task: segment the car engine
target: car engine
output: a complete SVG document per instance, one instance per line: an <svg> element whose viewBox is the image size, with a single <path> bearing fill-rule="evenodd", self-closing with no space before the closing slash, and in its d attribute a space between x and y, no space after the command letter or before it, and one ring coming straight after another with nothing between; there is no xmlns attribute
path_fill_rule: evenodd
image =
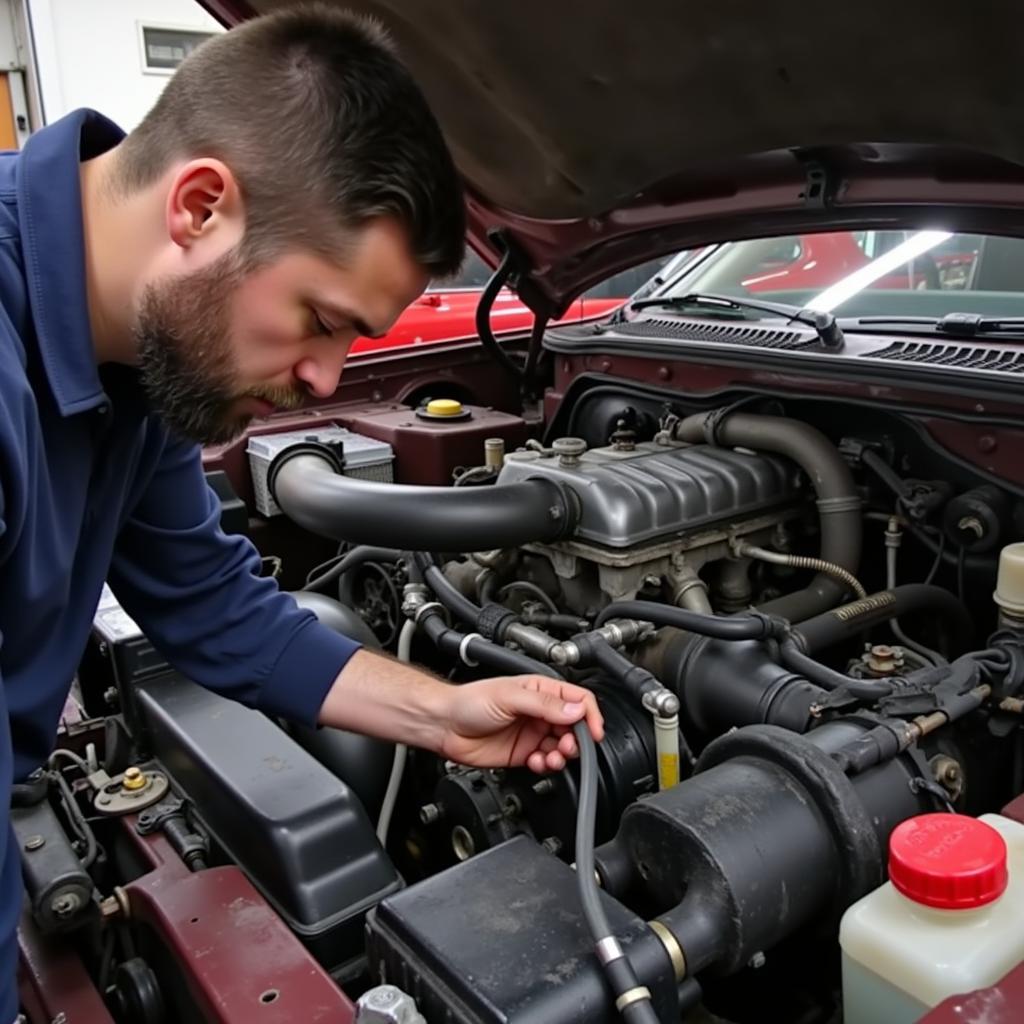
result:
<svg viewBox="0 0 1024 1024"><path fill-rule="evenodd" d="M460 682L527 671L584 684L598 696L607 736L561 772L540 777L520 767L482 771L337 730L301 728L237 706L177 676L108 595L80 675L83 714L66 722L52 762L15 795L28 898L22 929L23 991L42 990L51 944L74 941L78 977L110 1020L147 1024L165 1021L326 1020L469 1022L723 1021L838 1022L841 999L837 930L845 909L884 882L889 834L907 818L934 811L973 815L999 810L1024 790L1024 606L1020 605L1024 500L1022 483L953 455L900 410L736 391L714 401L621 380L566 396L544 430L467 404L462 421L415 420L432 443L478 454L449 480L369 480L347 472L343 446L311 432L273 457L265 481L295 539L328 538L341 545L329 561L267 550L307 575L295 598L329 625ZM410 439L372 427L388 411L368 404L337 407L329 422L392 441L397 459L417 459ZM465 443L475 415L490 435Z"/></svg>

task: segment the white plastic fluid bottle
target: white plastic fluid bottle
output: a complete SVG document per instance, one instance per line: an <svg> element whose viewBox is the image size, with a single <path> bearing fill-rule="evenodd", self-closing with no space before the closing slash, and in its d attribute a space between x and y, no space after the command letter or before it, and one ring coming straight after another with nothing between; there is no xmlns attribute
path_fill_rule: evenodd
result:
<svg viewBox="0 0 1024 1024"><path fill-rule="evenodd" d="M949 996L992 985L1024 959L1024 825L996 814L978 818L953 814L928 814L905 820L891 834L889 856L889 881L849 908L841 921L841 935L844 1024L911 1024Z"/></svg>

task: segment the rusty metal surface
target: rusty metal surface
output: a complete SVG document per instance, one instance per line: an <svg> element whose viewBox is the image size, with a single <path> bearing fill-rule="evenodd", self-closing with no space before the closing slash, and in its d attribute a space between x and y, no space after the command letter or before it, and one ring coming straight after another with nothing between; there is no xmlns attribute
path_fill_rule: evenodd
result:
<svg viewBox="0 0 1024 1024"><path fill-rule="evenodd" d="M19 925L19 957L18 980L19 997L30 1024L49 1024L58 1019L64 1024L114 1024L97 989L93 985L82 962L67 939L45 939L38 931L30 914L26 910Z"/></svg>
<svg viewBox="0 0 1024 1024"><path fill-rule="evenodd" d="M922 1018L918 1024L1020 1024L1024 1019L1024 964L1020 964L993 986L962 995L950 997Z"/></svg>
<svg viewBox="0 0 1024 1024"><path fill-rule="evenodd" d="M163 835L137 836L129 818L124 820L135 847L152 869L146 874L124 886L132 916L152 927L183 970L191 996L209 1024L318 1024L348 1024L354 1017L353 1005L236 866L226 866L190 873Z"/></svg>
<svg viewBox="0 0 1024 1024"><path fill-rule="evenodd" d="M1004 816L1020 823L1024 825L1024 794L1022 794L1003 807L999 813ZM1024 1019L1024 1013L1021 1018Z"/></svg>

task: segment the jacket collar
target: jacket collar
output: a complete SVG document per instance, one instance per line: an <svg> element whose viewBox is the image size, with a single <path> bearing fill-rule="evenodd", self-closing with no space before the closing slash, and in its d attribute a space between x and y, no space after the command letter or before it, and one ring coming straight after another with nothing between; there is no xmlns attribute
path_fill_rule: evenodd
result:
<svg viewBox="0 0 1024 1024"><path fill-rule="evenodd" d="M60 412L64 417L92 409L106 402L94 354L87 295L84 238L79 169L81 161L95 157L117 145L125 135L116 125L92 110L77 110L31 136L21 154L17 187L19 219L29 300L44 369Z"/></svg>

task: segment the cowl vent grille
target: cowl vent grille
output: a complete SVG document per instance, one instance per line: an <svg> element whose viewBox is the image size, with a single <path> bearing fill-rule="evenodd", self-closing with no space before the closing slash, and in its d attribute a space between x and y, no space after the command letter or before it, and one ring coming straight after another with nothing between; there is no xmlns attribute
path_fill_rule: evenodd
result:
<svg viewBox="0 0 1024 1024"><path fill-rule="evenodd" d="M795 351L819 346L817 339L799 331L719 322L695 321L655 317L611 326L607 329L621 335L649 338L672 338L690 341L707 342Z"/></svg>
<svg viewBox="0 0 1024 1024"><path fill-rule="evenodd" d="M893 343L883 350L864 354L866 358L938 366L968 368L1024 375L1024 352L1010 351L999 349L902 341Z"/></svg>

